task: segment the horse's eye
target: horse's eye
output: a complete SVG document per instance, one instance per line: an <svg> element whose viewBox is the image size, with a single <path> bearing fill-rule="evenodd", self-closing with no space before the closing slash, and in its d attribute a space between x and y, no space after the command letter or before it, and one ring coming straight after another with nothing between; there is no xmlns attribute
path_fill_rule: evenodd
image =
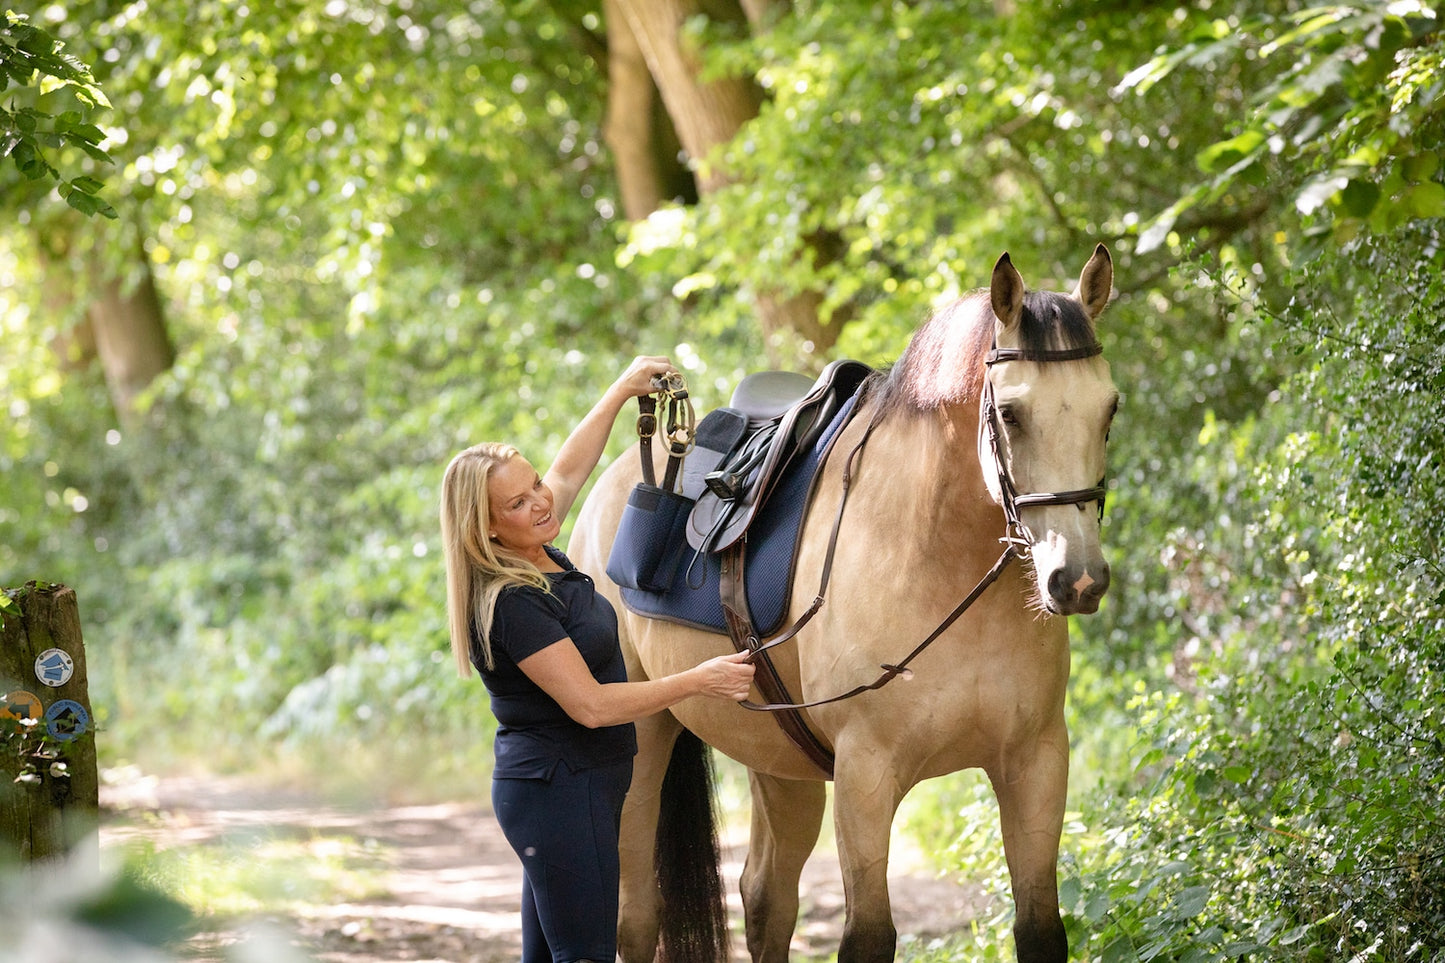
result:
<svg viewBox="0 0 1445 963"><path fill-rule="evenodd" d="M1004 406L999 408L999 416L1001 421L1005 424L1011 426L1018 426L1019 422L1017 414L1014 408L1010 406Z"/></svg>

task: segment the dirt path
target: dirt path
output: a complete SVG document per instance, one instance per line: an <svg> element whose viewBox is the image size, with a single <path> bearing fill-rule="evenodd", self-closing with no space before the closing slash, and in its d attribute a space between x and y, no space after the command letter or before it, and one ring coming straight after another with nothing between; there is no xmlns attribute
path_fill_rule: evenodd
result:
<svg viewBox="0 0 1445 963"><path fill-rule="evenodd" d="M334 841L375 854L381 884L353 902L299 907L289 919L272 920L317 963L380 963L400 960L433 963L502 963L519 957L518 865L486 807L477 804L451 803L370 808L321 804L296 792L261 790L246 781L207 779L134 779L104 788L101 801L108 815L102 830L102 847L116 850L140 838L159 849L223 842L246 846L277 838L305 839L312 847ZM937 937L962 928L975 910L977 895L954 882L939 879L911 853L895 853L890 877L895 919L900 936ZM824 838L806 867L802 884L803 909L792 951L795 959L824 958L836 952L844 914L843 891L831 838ZM731 894L731 917L739 927L743 913L736 893L745 840L725 841L724 877ZM195 960L221 960L224 946L242 938L242 923L235 930L206 934L194 940L186 955ZM733 941L738 961L745 960L740 934Z"/></svg>

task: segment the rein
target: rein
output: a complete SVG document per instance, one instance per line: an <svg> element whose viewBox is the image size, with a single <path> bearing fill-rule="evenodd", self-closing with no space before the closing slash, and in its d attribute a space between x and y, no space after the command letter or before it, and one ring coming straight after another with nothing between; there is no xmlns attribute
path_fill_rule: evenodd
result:
<svg viewBox="0 0 1445 963"><path fill-rule="evenodd" d="M752 711L787 712L824 706L881 688L896 677L906 674L910 663L937 640L1003 573L1014 560L1028 555L1035 539L1018 512L1025 507L1076 504L1097 500L1102 521L1105 495L1104 478L1093 488L1056 492L1018 494L1002 458L992 382L983 380L981 431L986 431L998 475L1006 522L1006 533L1000 540L1005 547L994 565L938 626L899 662L881 664L882 673L873 681L828 698L802 703L755 703L747 699L738 704ZM749 661L757 662L768 650L795 637L823 605L845 508L859 457L879 420L876 410L866 430L845 461L840 502L829 539L818 592L808 609L787 629L765 642L757 638L749 621L745 642L752 655ZM1043 363L1082 360L1100 355L1104 349L1099 342L1081 348L1034 351L992 348L985 361L987 366L1008 361L1023 360Z"/></svg>

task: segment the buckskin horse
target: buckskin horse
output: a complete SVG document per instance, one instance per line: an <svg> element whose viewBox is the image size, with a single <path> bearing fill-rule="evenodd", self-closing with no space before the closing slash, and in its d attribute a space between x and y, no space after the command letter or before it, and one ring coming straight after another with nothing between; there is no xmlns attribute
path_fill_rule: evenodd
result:
<svg viewBox="0 0 1445 963"><path fill-rule="evenodd" d="M816 605L827 582L826 597L804 627L768 653L813 738L832 756L835 838L848 902L839 961L891 961L897 943L886 884L891 824L904 794L924 779L968 768L982 768L996 794L1015 907L1015 952L1022 963L1064 961L1068 947L1058 905L1056 870L1070 755L1063 707L1070 666L1067 615L1095 613L1111 579L1101 549L1106 439L1119 400L1093 324L1112 296L1113 260L1100 243L1070 294L1028 290L1006 252L993 268L991 284L932 314L891 367L869 375L817 478L798 540L788 618ZM784 733L771 714L699 698L638 723L639 754L624 816L619 951L628 963L652 961L670 923L691 912L667 903L654 861L684 874L695 860L668 852L658 861L658 816L673 814L662 788L675 747L700 746L684 729L748 768L752 804L749 848L740 882L748 950L757 963L785 962L799 911L799 874L818 837L825 809L827 772ZM615 602L631 678L661 677L732 648L728 636L628 612L615 585L600 577L597 585ZM568 552L583 571L602 573L629 492L641 477L640 458L629 453L600 476L575 525Z"/></svg>

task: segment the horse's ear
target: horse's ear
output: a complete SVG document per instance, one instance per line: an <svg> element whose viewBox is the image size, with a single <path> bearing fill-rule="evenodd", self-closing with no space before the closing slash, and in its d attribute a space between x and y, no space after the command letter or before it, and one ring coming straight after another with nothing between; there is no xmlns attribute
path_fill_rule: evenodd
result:
<svg viewBox="0 0 1445 963"><path fill-rule="evenodd" d="M1021 319L1024 294L1024 283L1020 275L1012 263L1008 253L1004 252L994 266L991 279L990 292L991 305L996 318L1005 329L1015 327Z"/></svg>
<svg viewBox="0 0 1445 963"><path fill-rule="evenodd" d="M1096 319L1103 311L1111 297L1113 277L1112 259L1108 249L1100 242L1082 272L1078 284L1071 296L1080 302L1091 320Z"/></svg>

